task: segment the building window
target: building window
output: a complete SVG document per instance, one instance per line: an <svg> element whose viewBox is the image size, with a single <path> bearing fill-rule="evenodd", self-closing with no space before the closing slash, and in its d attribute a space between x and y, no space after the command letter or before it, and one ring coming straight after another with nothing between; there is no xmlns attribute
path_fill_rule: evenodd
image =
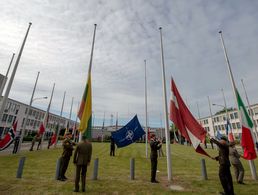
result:
<svg viewBox="0 0 258 195"><path fill-rule="evenodd" d="M29 115L31 115L32 114L32 110L30 109L29 111Z"/></svg>
<svg viewBox="0 0 258 195"><path fill-rule="evenodd" d="M237 128L240 129L241 127L240 123L238 121L237 123Z"/></svg>
<svg viewBox="0 0 258 195"><path fill-rule="evenodd" d="M25 118L23 118L22 125L21 124L22 128L24 126Z"/></svg>
<svg viewBox="0 0 258 195"><path fill-rule="evenodd" d="M36 112L35 114L35 118L38 119L39 112Z"/></svg>
<svg viewBox="0 0 258 195"><path fill-rule="evenodd" d="M30 122L30 119L28 119L26 123L26 126L28 126Z"/></svg>
<svg viewBox="0 0 258 195"><path fill-rule="evenodd" d="M236 129L236 124L234 123L232 123L233 129Z"/></svg>
<svg viewBox="0 0 258 195"><path fill-rule="evenodd" d="M6 106L6 110L9 110L12 104L11 102L8 102Z"/></svg>
<svg viewBox="0 0 258 195"><path fill-rule="evenodd" d="M234 116L237 120L238 116L238 113L236 112L235 111Z"/></svg>
<svg viewBox="0 0 258 195"><path fill-rule="evenodd" d="M8 115L6 114L4 114L2 118L2 121L5 122L6 122Z"/></svg>
<svg viewBox="0 0 258 195"><path fill-rule="evenodd" d="M31 120L30 122L30 126L33 126L34 120Z"/></svg>
<svg viewBox="0 0 258 195"><path fill-rule="evenodd" d="M257 107L253 109L254 114L257 115L258 115L258 107Z"/></svg>
<svg viewBox="0 0 258 195"><path fill-rule="evenodd" d="M37 123L37 121L35 119L33 126L33 128L35 128Z"/></svg>
<svg viewBox="0 0 258 195"><path fill-rule="evenodd" d="M12 111L15 111L16 105L14 103L11 108Z"/></svg>
<svg viewBox="0 0 258 195"><path fill-rule="evenodd" d="M230 115L230 119L234 119L234 116L232 112Z"/></svg>
<svg viewBox="0 0 258 195"><path fill-rule="evenodd" d="M13 124L16 120L16 116L13 116Z"/></svg>
<svg viewBox="0 0 258 195"><path fill-rule="evenodd" d="M27 114L28 108L26 108L25 113L26 114Z"/></svg>
<svg viewBox="0 0 258 195"><path fill-rule="evenodd" d="M8 123L12 123L13 117L12 115L9 115L8 119Z"/></svg>

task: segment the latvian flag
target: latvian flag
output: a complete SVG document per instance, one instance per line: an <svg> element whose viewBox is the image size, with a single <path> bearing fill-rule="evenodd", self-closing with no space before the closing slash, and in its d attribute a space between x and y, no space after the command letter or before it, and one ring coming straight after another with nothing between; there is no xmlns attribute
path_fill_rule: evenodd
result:
<svg viewBox="0 0 258 195"><path fill-rule="evenodd" d="M10 128L8 132L4 137L1 141L0 139L0 151L1 151L9 147L12 143L15 137L16 133L17 125L17 121L13 124L12 128Z"/></svg>
<svg viewBox="0 0 258 195"><path fill-rule="evenodd" d="M206 132L204 128L199 124L188 109L180 95L173 79L171 79L171 90L170 111L170 119L175 125L178 129L183 137L192 144L196 152L211 157L201 148L200 143L203 142L203 144L206 137Z"/></svg>

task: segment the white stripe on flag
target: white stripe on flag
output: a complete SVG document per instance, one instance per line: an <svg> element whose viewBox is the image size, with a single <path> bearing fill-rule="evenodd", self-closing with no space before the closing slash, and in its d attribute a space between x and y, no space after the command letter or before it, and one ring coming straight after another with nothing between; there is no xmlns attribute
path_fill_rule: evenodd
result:
<svg viewBox="0 0 258 195"><path fill-rule="evenodd" d="M188 135L191 141L193 146L195 149L196 150L200 143L200 140L197 138L186 128Z"/></svg>

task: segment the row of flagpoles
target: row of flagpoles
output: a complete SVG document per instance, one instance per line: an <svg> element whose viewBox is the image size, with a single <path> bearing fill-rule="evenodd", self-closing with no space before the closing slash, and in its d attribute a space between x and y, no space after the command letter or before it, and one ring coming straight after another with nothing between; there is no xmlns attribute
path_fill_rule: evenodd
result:
<svg viewBox="0 0 258 195"><path fill-rule="evenodd" d="M5 93L2 99L2 103L0 109L0 118L4 117L3 116L3 113L7 103L8 98L12 85L15 76L24 47L32 24L30 22L27 30L18 55L13 69L12 73L5 91ZM44 118L40 125L38 132L38 135L41 136L42 142L44 137L44 136L47 123L48 123L49 113L53 96L54 92L55 84L54 82L53 86L50 99L49 102L46 113L45 112ZM23 128L20 131L20 140L23 140L24 135L28 119L28 116L30 112L33 100L38 99L36 98L34 99L34 95L36 88L40 72L38 72L31 97L29 105L25 119ZM3 91L4 88L7 81L8 74L14 58L15 54L13 54L6 74L5 78L0 87L0 95L2 95ZM56 126L58 127L57 132L55 132L55 138L54 143L56 146L60 130L60 123ZM66 91L64 94L62 106L60 116L62 117L64 103ZM71 119L71 115L73 103L73 98L69 116L69 123ZM17 153L18 152L19 152L21 147L22 141L19 142ZM17 126L18 121L14 121L14 126ZM7 135L7 140L11 137ZM12 130L16 129L12 127L11 130ZM48 97L42 97L45 99ZM16 131L14 131L15 133L16 135ZM42 145L39 146L42 147Z"/></svg>

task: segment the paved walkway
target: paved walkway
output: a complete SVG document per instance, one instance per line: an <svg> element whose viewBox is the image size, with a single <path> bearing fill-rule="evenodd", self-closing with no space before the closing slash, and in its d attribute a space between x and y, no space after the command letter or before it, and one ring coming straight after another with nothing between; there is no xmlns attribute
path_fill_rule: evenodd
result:
<svg viewBox="0 0 258 195"><path fill-rule="evenodd" d="M13 149L14 145L13 142L8 148L2 151L0 151L0 155L3 155L12 154ZM31 146L31 142L24 142L26 143L22 143L21 147L21 151L29 151L29 150ZM42 147L43 150L47 149L48 141L44 141ZM37 148L38 142L36 142L34 146L34 150L38 149ZM57 145L57 147L61 147L61 141L59 141ZM55 147L53 146L53 144L50 148L50 149Z"/></svg>

